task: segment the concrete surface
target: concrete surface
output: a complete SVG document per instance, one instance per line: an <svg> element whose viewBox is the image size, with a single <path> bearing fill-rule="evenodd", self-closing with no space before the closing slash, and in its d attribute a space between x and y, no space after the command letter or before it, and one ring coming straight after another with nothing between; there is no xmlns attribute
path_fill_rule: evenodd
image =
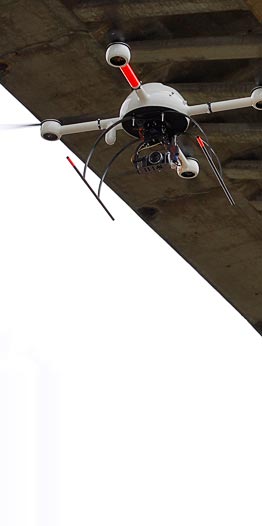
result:
<svg viewBox="0 0 262 526"><path fill-rule="evenodd" d="M162 82L178 88L191 104L231 97L248 96L252 88L262 82L262 10L260 1L245 0L173 0L159 2L147 0L139 1L67 0L0 0L0 78L3 85L41 120L47 118L61 118L67 123L70 116L88 119L116 116L122 102L130 90L118 71L106 65L104 56L106 45L114 35L123 35L133 46L133 67L144 82ZM137 176L130 163L130 152L122 155L120 161L112 167L108 177L108 183L112 189L226 298L258 331L262 334L262 147L262 112L246 109L199 118L222 162L225 172L225 179L237 203L235 208L230 206L203 159L201 163L201 175L195 180L185 181L171 174ZM83 161L98 134L93 133L68 136L64 141ZM94 158L92 168L101 175L106 164L117 150L129 140L120 132L117 147L106 147L103 143ZM201 159L200 152L194 152Z"/></svg>

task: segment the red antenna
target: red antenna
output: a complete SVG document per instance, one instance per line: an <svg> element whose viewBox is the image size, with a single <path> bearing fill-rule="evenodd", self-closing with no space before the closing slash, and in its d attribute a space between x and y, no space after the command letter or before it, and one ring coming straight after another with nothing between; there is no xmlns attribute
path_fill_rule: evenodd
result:
<svg viewBox="0 0 262 526"><path fill-rule="evenodd" d="M196 136L198 137L196 138L199 145L202 149L206 146L205 145L203 140L200 136Z"/></svg>
<svg viewBox="0 0 262 526"><path fill-rule="evenodd" d="M120 67L120 69L124 76L128 82L132 89L136 89L140 88L141 84L141 82L138 78L134 72L132 68L129 64L125 64L127 65Z"/></svg>

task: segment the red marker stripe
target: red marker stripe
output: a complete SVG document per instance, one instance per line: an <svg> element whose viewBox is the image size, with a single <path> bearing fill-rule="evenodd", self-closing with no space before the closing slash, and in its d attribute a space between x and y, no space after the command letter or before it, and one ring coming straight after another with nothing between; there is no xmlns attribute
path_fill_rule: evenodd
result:
<svg viewBox="0 0 262 526"><path fill-rule="evenodd" d="M132 89L137 89L140 87L141 83L137 76L135 74L133 70L129 64L127 64L124 66L119 68L125 77Z"/></svg>
<svg viewBox="0 0 262 526"><path fill-rule="evenodd" d="M71 160L69 156L66 157L70 164L74 167L75 167L75 165L73 161Z"/></svg>
<svg viewBox="0 0 262 526"><path fill-rule="evenodd" d="M200 147L203 149L205 146L204 142L200 136L198 136L197 139L197 141Z"/></svg>

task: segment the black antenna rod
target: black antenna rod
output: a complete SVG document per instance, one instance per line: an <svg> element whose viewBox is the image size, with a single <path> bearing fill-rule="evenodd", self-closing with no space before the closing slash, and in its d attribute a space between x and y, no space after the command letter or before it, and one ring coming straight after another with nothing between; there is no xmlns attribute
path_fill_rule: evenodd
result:
<svg viewBox="0 0 262 526"><path fill-rule="evenodd" d="M115 220L111 213L109 211L104 204L97 195L93 189L82 175L80 171L76 166L69 156L66 157L66 158L75 170L85 184L97 200L101 205L106 212L113 221Z"/></svg>
<svg viewBox="0 0 262 526"><path fill-rule="evenodd" d="M230 204L234 206L235 202L233 198L224 181L222 176L217 169L207 149L203 140L199 135L196 139L198 143L211 167L217 179L227 198Z"/></svg>

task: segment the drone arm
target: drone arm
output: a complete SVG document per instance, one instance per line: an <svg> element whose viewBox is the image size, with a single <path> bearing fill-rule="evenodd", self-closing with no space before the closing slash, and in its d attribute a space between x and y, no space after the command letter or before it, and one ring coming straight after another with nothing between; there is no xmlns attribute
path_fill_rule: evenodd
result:
<svg viewBox="0 0 262 526"><path fill-rule="evenodd" d="M191 106L188 107L189 110L188 113L191 116L205 114L209 114L218 112L223 111L243 108L252 106L251 96L245 98L230 100L221 101L217 102L207 103Z"/></svg>
<svg viewBox="0 0 262 526"><path fill-rule="evenodd" d="M262 109L262 88L255 88L252 93L250 97L229 100L214 102L191 106L188 106L188 116L199 115L209 113L209 114L218 112L249 107L252 107L256 109Z"/></svg>
<svg viewBox="0 0 262 526"><path fill-rule="evenodd" d="M99 130L104 130L119 119L119 117L115 117L115 118L108 119L104 119L102 120L98 119L94 121L65 125L61 125L61 136L64 135L85 132ZM122 128L122 127L121 123L115 128L119 129Z"/></svg>
<svg viewBox="0 0 262 526"><path fill-rule="evenodd" d="M55 120L46 120L41 123L41 134L44 139L53 141L60 139L64 135L99 130L106 130L107 128L111 128L105 136L106 143L110 145L115 144L116 138L116 130L121 129L123 124L119 123L114 127L110 127L119 120L119 117L115 117L115 118L91 121L87 122L66 125L62 125L59 121Z"/></svg>

